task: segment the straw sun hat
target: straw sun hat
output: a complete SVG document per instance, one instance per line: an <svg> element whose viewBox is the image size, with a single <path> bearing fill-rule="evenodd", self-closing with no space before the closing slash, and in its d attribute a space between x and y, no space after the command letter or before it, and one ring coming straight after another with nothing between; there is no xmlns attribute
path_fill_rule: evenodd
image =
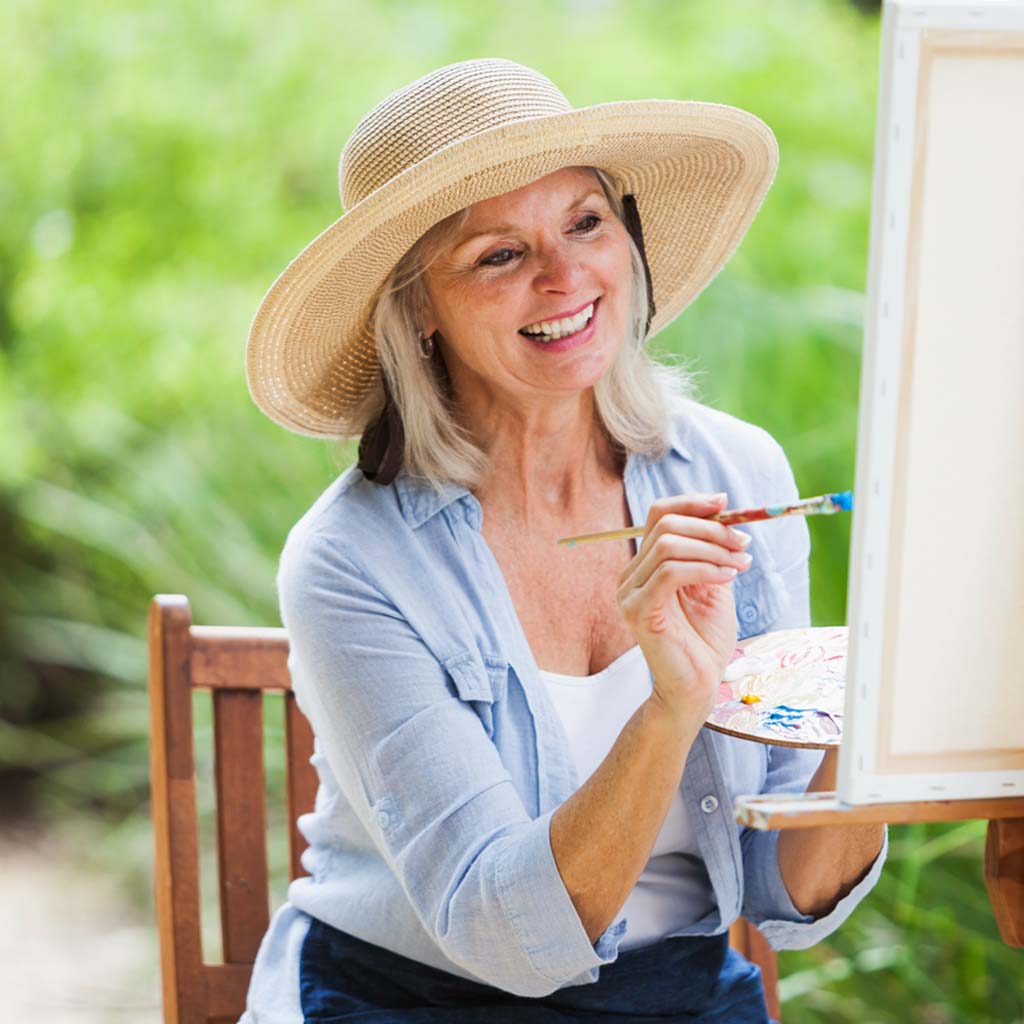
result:
<svg viewBox="0 0 1024 1024"><path fill-rule="evenodd" d="M541 73L505 59L477 59L442 67L385 98L359 122L342 151L338 173L343 214L290 263L264 296L251 325L246 354L247 381L254 401L270 418L298 434L334 438L354 437L363 429L356 412L382 383L371 323L377 293L400 258L431 226L472 203L514 190L561 168L576 165L600 166L632 197L643 223L643 242L656 311L650 324L650 335L669 324L720 271L746 232L774 177L779 155L773 133L760 119L740 109L713 103L658 99L606 103L578 109Z"/></svg>

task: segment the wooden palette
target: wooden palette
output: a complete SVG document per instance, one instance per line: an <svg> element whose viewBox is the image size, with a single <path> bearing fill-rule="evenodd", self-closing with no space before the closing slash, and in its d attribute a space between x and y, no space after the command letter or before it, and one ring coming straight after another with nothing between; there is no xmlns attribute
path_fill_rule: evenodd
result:
<svg viewBox="0 0 1024 1024"><path fill-rule="evenodd" d="M846 627L810 627L773 632L746 639L738 644L720 687L717 703L704 724L722 733L769 744L823 749L838 746L841 740L845 694L848 631Z"/></svg>

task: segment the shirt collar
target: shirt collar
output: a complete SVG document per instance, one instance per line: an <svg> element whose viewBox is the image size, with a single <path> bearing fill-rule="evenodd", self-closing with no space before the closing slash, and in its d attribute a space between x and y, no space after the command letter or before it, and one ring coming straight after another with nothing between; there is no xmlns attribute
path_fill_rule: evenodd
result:
<svg viewBox="0 0 1024 1024"><path fill-rule="evenodd" d="M688 462L692 461L693 457L689 446L690 420L688 416L678 412L670 418L668 437L670 448L683 459Z"/></svg>
<svg viewBox="0 0 1024 1024"><path fill-rule="evenodd" d="M470 521L479 529L482 518L482 512L478 501L469 489L452 482L445 483L440 491L423 478L411 476L403 469L396 478L393 485L397 492L403 516L412 528L416 529L433 516L451 504L461 502ZM669 449L688 462L693 460L688 441L688 421L686 417L676 415L671 418L668 434ZM637 457L631 454L628 461L632 461Z"/></svg>
<svg viewBox="0 0 1024 1024"><path fill-rule="evenodd" d="M445 483L440 492L423 478L411 476L403 469L395 479L393 485L397 492L403 516L410 526L414 529L452 503L469 498L479 512L479 503L466 487L450 482Z"/></svg>

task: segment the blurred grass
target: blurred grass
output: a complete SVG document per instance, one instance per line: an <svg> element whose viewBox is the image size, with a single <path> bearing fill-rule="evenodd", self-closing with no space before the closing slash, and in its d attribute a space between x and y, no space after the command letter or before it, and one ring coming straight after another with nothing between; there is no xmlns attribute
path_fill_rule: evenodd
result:
<svg viewBox="0 0 1024 1024"><path fill-rule="evenodd" d="M31 813L67 831L86 830L83 858L119 871L132 898L150 900L144 616L153 592L188 593L197 622L277 624L274 572L286 531L355 452L288 434L258 413L246 394L241 356L250 318L269 283L303 246L339 215L335 183L338 151L358 118L389 91L442 64L471 56L500 55L540 68L578 105L651 96L705 99L742 106L764 118L779 136L782 158L777 180L742 247L718 280L652 346L697 368L705 401L765 426L785 445L803 494L852 485L877 71L878 18L839 0L692 0L565 0L479 7L465 2L209 3L68 5L51 0L10 0L0 11L5 53L0 72L6 115L0 122L0 427L0 521L7 539L0 554L0 779ZM813 949L782 957L787 1021L983 1022L1022 1019L1021 956L999 943L981 880L982 823L894 828L889 866L877 888L840 931ZM818 624L844 622L850 521L811 521L813 612ZM209 776L209 717L198 705L200 779ZM205 867L210 867L210 801L203 797ZM283 893L284 852L276 845L275 892ZM280 787L280 757L271 753L271 784ZM268 752L281 737L272 715ZM217 946L210 913L204 933Z"/></svg>

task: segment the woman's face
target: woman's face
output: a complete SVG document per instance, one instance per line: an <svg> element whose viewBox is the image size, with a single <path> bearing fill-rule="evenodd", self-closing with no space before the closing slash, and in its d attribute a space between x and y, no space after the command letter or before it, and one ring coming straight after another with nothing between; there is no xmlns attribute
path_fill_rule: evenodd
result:
<svg viewBox="0 0 1024 1024"><path fill-rule="evenodd" d="M464 402L479 398L520 403L539 397L563 396L591 387L608 371L626 337L629 315L631 274L628 232L608 204L599 182L590 171L566 167L524 187L473 205L461 230L425 275L429 302L423 326L428 334L439 330L442 350L457 394Z"/></svg>

